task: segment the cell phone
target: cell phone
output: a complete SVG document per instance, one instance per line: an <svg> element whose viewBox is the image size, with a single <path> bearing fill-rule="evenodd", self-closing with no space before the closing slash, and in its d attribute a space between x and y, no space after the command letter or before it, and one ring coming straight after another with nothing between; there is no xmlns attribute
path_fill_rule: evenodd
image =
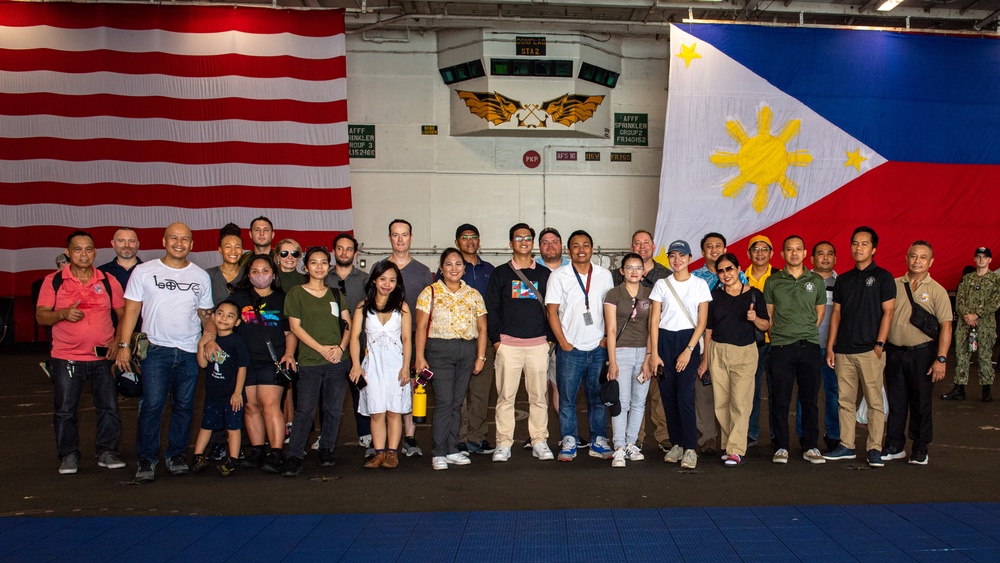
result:
<svg viewBox="0 0 1000 563"><path fill-rule="evenodd" d="M358 380L356 383L352 383L352 386L356 388L359 391L367 386L367 382L364 376L365 375L360 375Z"/></svg>
<svg viewBox="0 0 1000 563"><path fill-rule="evenodd" d="M710 373L706 372L701 378L701 382L703 386L708 386L712 385L712 381L711 378Z"/></svg>
<svg viewBox="0 0 1000 563"><path fill-rule="evenodd" d="M108 353L108 347L100 346L95 346L94 349L95 356L99 358L106 358Z"/></svg>
<svg viewBox="0 0 1000 563"><path fill-rule="evenodd" d="M433 372L428 368L424 368L417 377L417 383L421 385L427 385L433 377Z"/></svg>
<svg viewBox="0 0 1000 563"><path fill-rule="evenodd" d="M639 383L644 383L643 375L644 374L640 372L637 376L636 378Z"/></svg>
<svg viewBox="0 0 1000 563"><path fill-rule="evenodd" d="M665 370L663 365L659 365L656 370L655 375L658 378L663 378L665 374Z"/></svg>

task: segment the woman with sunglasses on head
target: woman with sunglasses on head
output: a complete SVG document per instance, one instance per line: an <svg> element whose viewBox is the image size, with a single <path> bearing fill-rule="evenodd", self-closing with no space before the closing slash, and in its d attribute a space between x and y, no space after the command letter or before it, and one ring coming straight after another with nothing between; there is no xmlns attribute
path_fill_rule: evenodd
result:
<svg viewBox="0 0 1000 563"><path fill-rule="evenodd" d="M372 444L377 454L365 463L364 468L374 469L381 467L390 469L398 467L399 451L387 445L398 446L402 437L402 414L411 412L410 362L412 315L405 301L405 292L401 271L391 260L383 260L373 266L366 288L365 298L354 311L352 338L350 342L352 363L350 380L362 387L359 400L359 412L370 417ZM366 341L366 352L362 354L360 336L363 329Z"/></svg>
<svg viewBox="0 0 1000 563"><path fill-rule="evenodd" d="M283 239L276 244L273 256L278 268L277 273L281 286L286 293L293 287L305 283L308 279L308 275L302 273L297 269L302 255L301 248L298 242L293 239Z"/></svg>
<svg viewBox="0 0 1000 563"><path fill-rule="evenodd" d="M705 350L698 368L698 375L711 374L713 385L715 413L721 429L721 447L725 453L722 458L726 466L734 467L743 465L747 447L747 433L752 406L758 357L755 329L766 332L771 326L764 297L760 291L740 281L740 266L737 256L728 252L717 259L716 269L720 282L712 292L705 334Z"/></svg>
<svg viewBox="0 0 1000 563"><path fill-rule="evenodd" d="M640 283L643 278L644 266L643 258L637 253L628 253L622 258L621 265L622 283L607 292L604 301L604 310L608 355L608 380L618 380L621 414L612 417L613 440L615 451L612 458L612 467L625 467L627 461L642 461L644 456L636 445L640 425L643 419L649 384L652 374L650 370L650 354L648 353L650 298L651 288Z"/></svg>
<svg viewBox="0 0 1000 563"><path fill-rule="evenodd" d="M460 250L448 247L441 255L439 270L442 278L426 288L419 294L416 306L415 369L418 374L425 369L431 369L435 375L431 381L435 394L435 406L432 424L432 467L436 470L447 470L449 464L468 465L471 459L458 450L458 433L460 428L462 404L465 399L471 377L480 373L485 366L487 339L486 307L482 295L462 280L465 272L465 262Z"/></svg>
<svg viewBox="0 0 1000 563"><path fill-rule="evenodd" d="M219 244L218 249L223 261L221 265L205 269L212 283L212 298L215 306L228 299L233 286L242 279L243 273L239 264L243 251L240 229L236 224L230 223L220 229Z"/></svg>
<svg viewBox="0 0 1000 563"><path fill-rule="evenodd" d="M294 419L284 468L282 475L292 477L301 472L310 426L318 404L322 405L322 432L320 437L318 457L320 467L334 466L333 453L339 428L350 363L347 352L350 337L349 316L344 295L338 290L329 288L325 283L330 267L330 254L324 247L312 247L304 254L304 263L309 279L305 284L291 288L286 295L285 310L291 331L298 340L298 380Z"/></svg>
<svg viewBox="0 0 1000 563"><path fill-rule="evenodd" d="M671 441L674 445L664 457L665 462L680 463L683 469L695 469L697 465L697 434L694 385L709 383L697 376L702 353L699 342L707 322L708 304L712 299L706 281L690 274L691 250L687 241L678 240L671 243L666 252L673 274L656 282L651 293L650 332L657 335L650 338L651 367L658 376L657 370L662 367L662 376L658 382Z"/></svg>
<svg viewBox="0 0 1000 563"><path fill-rule="evenodd" d="M235 287L230 299L239 306L241 323L234 330L244 341L250 354L251 364L247 371L245 385L244 423L251 446L242 465L254 468L263 465L264 470L273 473L280 473L283 465L282 445L285 435L285 422L281 407L281 396L288 379L278 373L275 359L288 370L294 370L297 340L291 332L284 314L285 295L275 274L275 265L269 254L253 255L244 268L243 278ZM265 439L270 446L269 451L264 448Z"/></svg>

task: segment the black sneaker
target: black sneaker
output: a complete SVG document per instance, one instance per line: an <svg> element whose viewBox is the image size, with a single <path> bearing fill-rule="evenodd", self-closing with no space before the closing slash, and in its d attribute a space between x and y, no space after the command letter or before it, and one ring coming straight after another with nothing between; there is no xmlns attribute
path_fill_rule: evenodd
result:
<svg viewBox="0 0 1000 563"><path fill-rule="evenodd" d="M927 465L929 458L927 452L919 451L913 451L910 457L909 464L920 465Z"/></svg>
<svg viewBox="0 0 1000 563"><path fill-rule="evenodd" d="M226 462L218 466L217 469L220 475L224 477L229 476L236 471L236 465L232 459L228 459Z"/></svg>
<svg viewBox="0 0 1000 563"><path fill-rule="evenodd" d="M227 444L223 443L217 443L212 445L210 452L210 458L215 461L222 461L227 459L228 455L227 448Z"/></svg>
<svg viewBox="0 0 1000 563"><path fill-rule="evenodd" d="M251 446L248 450L247 454L240 461L240 466L247 468L259 468L263 462L265 457L265 450L264 446Z"/></svg>
<svg viewBox="0 0 1000 563"><path fill-rule="evenodd" d="M209 466L210 464L208 460L205 455L200 454L196 454L193 458L191 462L191 472L196 474L201 472Z"/></svg>
<svg viewBox="0 0 1000 563"><path fill-rule="evenodd" d="M321 467L327 467L334 466L335 462L333 459L333 451L326 449L321 449L318 451L319 465Z"/></svg>
<svg viewBox="0 0 1000 563"><path fill-rule="evenodd" d="M285 461L281 475L287 477L297 477L302 471L303 460L301 458L293 457L288 457Z"/></svg>
<svg viewBox="0 0 1000 563"><path fill-rule="evenodd" d="M405 437L400 451L408 457L422 457L422 451L418 445L414 437L410 436Z"/></svg>
<svg viewBox="0 0 1000 563"><path fill-rule="evenodd" d="M166 466L170 474L176 476L189 474L190 470L182 454L177 454L172 456L166 460Z"/></svg>
<svg viewBox="0 0 1000 563"><path fill-rule="evenodd" d="M262 467L263 470L270 473L279 474L282 472L284 459L281 451L273 448L267 455Z"/></svg>
<svg viewBox="0 0 1000 563"><path fill-rule="evenodd" d="M135 477L136 482L141 483L149 483L154 481L155 475L155 466L150 460L144 459L139 459L137 470Z"/></svg>
<svg viewBox="0 0 1000 563"><path fill-rule="evenodd" d="M883 467L884 463L882 459L880 451L877 449L872 449L867 452L867 462L870 467Z"/></svg>

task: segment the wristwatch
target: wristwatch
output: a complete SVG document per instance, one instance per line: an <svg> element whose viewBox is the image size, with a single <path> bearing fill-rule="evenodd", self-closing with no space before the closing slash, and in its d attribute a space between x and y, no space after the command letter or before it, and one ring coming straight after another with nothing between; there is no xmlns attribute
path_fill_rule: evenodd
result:
<svg viewBox="0 0 1000 563"><path fill-rule="evenodd" d="M688 346L686 347L688 350L693 352L695 348L694 346Z"/></svg>
<svg viewBox="0 0 1000 563"><path fill-rule="evenodd" d="M129 348L129 343L125 341L122 341L118 343L118 348Z"/></svg>
<svg viewBox="0 0 1000 563"><path fill-rule="evenodd" d="M883 348L885 347L885 343L882 341L878 341L874 344L877 346L881 348Z"/></svg>
<svg viewBox="0 0 1000 563"><path fill-rule="evenodd" d="M944 356L938 356L936 361L942 364L946 364L947 362L947 358Z"/></svg>

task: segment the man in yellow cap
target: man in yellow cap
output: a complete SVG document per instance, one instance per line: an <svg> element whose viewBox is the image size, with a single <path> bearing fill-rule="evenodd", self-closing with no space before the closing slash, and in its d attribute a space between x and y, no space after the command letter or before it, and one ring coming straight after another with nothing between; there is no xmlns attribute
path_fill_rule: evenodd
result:
<svg viewBox="0 0 1000 563"><path fill-rule="evenodd" d="M751 263L745 271L746 278L751 286L762 292L766 281L771 275L772 271L770 260L773 254L773 250L771 242L767 236L759 234L750 239L748 247L748 254ZM759 435L759 424L762 383L769 360L770 341L769 336L765 333L765 344L759 348L757 371L756 372L753 405L748 432L748 446L756 446ZM767 387L770 395L771 383L770 372L766 372Z"/></svg>

